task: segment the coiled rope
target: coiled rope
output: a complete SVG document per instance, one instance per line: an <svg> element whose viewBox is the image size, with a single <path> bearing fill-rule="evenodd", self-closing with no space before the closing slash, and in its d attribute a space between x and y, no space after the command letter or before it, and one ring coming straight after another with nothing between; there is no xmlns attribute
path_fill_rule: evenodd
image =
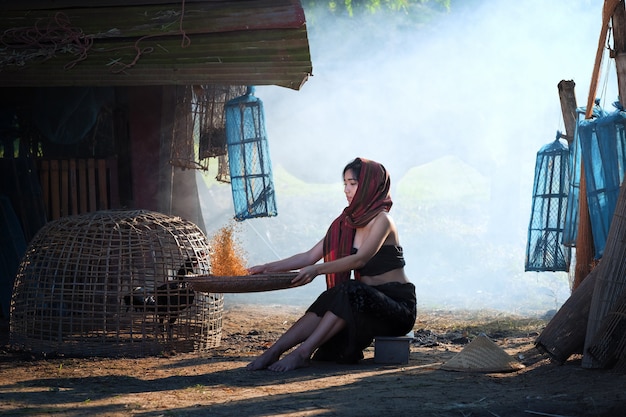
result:
<svg viewBox="0 0 626 417"><path fill-rule="evenodd" d="M0 44L4 46L4 50L0 50L0 68L7 66L23 66L33 62L44 62L62 53L68 53L77 57L63 67L67 70L70 69L87 58L97 36L84 33L82 29L72 26L69 18L65 13L57 12L47 23L43 24L44 20L39 18L33 27L20 27L5 30L0 36ZM191 40L186 33L183 27L185 11L185 0L181 0L179 27L177 31L159 34L142 36L135 41L133 45L107 49L107 52L131 48L135 50L135 55L131 62L125 63L118 59L111 60L107 65L112 67L112 73L120 73L136 65L142 56L153 51L154 47L142 47L141 43L147 39L179 34L182 36L181 47L186 48L191 44Z"/></svg>

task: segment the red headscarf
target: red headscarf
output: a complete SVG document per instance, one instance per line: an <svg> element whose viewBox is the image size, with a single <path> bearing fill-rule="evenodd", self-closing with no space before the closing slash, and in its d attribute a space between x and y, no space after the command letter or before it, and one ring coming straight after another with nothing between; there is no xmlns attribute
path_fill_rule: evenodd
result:
<svg viewBox="0 0 626 417"><path fill-rule="evenodd" d="M358 182L358 187L355 195L349 206L344 209L342 213L331 224L324 239L324 261L328 262L349 255L352 249L356 229L366 226L380 211L389 211L392 205L390 194L390 178L384 166L376 162L362 158L356 158L362 162ZM350 271L338 273L330 273L326 275L327 288L331 288L337 284L350 278Z"/></svg>

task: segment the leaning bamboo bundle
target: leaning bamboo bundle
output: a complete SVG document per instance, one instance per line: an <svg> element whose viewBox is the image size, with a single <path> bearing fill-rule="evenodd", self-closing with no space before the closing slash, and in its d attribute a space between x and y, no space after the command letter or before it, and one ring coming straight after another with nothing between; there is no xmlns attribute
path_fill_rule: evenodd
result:
<svg viewBox="0 0 626 417"><path fill-rule="evenodd" d="M572 355L578 353L582 353L585 339L586 328L588 320L589 310L596 280L598 267L592 271L572 293L571 295L548 324L535 341L535 345L539 350L548 354L555 362L564 363Z"/></svg>
<svg viewBox="0 0 626 417"><path fill-rule="evenodd" d="M618 372L626 373L626 333L622 328L622 337L619 345L615 352L619 352L619 356L617 357L617 361L612 369Z"/></svg>
<svg viewBox="0 0 626 417"><path fill-rule="evenodd" d="M618 361L626 362L626 294L623 294L617 302L617 307L609 313L602 323L597 335L586 351L601 368L612 368Z"/></svg>
<svg viewBox="0 0 626 417"><path fill-rule="evenodd" d="M593 292L589 313L582 364L583 368L597 368L601 365L586 351L604 336L598 333L603 321L616 306L619 299L626 289L626 250L626 246L623 241L623 236L626 236L626 188L622 185L607 237L606 245L600 265L596 268L598 275Z"/></svg>

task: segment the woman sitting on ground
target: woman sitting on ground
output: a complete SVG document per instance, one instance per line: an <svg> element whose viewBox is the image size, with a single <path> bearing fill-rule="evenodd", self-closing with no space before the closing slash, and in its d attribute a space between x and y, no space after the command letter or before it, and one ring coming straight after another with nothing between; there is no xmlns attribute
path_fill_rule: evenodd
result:
<svg viewBox="0 0 626 417"><path fill-rule="evenodd" d="M285 371L308 366L311 360L334 361L341 363L355 363L363 358L363 350L371 344L375 336L402 336L413 328L416 318L416 301L415 288L404 273L405 260L395 224L389 214L392 203L390 196L390 177L382 164L358 157L346 166L343 172L344 190L349 204L330 226L325 237L309 250L281 260L248 268L251 274L280 272L300 270L292 282L294 286L309 284L317 275L326 274L327 288L307 310L305 314L266 351L247 366L249 370L269 369L273 371ZM295 346L297 347L281 359L281 355ZM354 270L354 279L349 278ZM316 263L323 258L324 263Z"/></svg>

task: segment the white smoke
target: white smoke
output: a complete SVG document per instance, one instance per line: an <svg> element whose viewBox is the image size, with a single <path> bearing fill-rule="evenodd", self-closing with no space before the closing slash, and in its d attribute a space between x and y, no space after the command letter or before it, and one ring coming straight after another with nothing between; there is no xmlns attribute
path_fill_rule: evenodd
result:
<svg viewBox="0 0 626 417"><path fill-rule="evenodd" d="M544 2L539 0L516 1L472 1L472 8L458 6L426 28L406 32L380 19L375 23L386 28L385 39L372 35L367 25L352 22L346 25L330 21L316 21L308 30L314 74L299 92L279 87L257 87L256 95L263 101L274 170L283 170L306 184L338 184L320 194L336 193L336 200L321 199L319 208L308 202L298 207L291 201L281 211L281 184L277 184L279 212L278 218L249 221L247 250L253 262L267 262L313 246L323 235L328 224L345 206L341 185L341 168L357 155L384 163L392 175L394 206L392 213L399 226L407 260L407 272L416 286L421 305L440 308L494 308L520 311L558 308L570 293L566 273L550 274L524 273L524 257L536 153L542 146L554 140L557 129L564 131L557 85L562 80L575 80L578 106L586 105L601 25L602 2L584 0ZM476 226L476 241L488 240L483 259L467 258L466 248L453 241L440 240L438 236L406 236L414 221L437 223L437 212L416 213L419 202L405 200L400 190L416 178L439 186L461 184L471 175L485 180L490 198L475 211L460 214L465 221L459 233L471 234ZM308 303L323 287L323 277L318 277L315 283L305 288L270 293L227 296L247 300L257 297L273 304L301 296ZM617 98L615 69L606 52L598 94L607 110ZM457 178L423 178L415 169L440 164L442 171L451 160L468 169ZM300 230L298 216L320 218L319 230ZM513 259L504 269L496 260L505 256ZM276 243L282 233L292 245ZM489 224L481 227L486 214ZM213 217L213 225L224 224Z"/></svg>

